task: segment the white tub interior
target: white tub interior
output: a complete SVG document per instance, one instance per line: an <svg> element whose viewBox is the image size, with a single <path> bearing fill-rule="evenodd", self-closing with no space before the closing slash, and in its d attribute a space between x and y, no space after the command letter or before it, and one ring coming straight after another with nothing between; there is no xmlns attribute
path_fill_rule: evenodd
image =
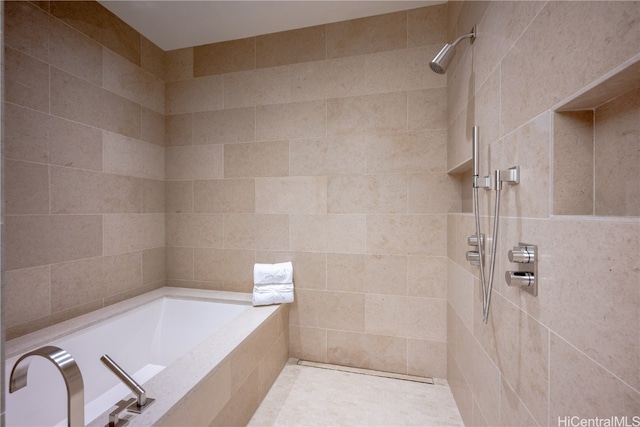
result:
<svg viewBox="0 0 640 427"><path fill-rule="evenodd" d="M48 343L67 350L75 359L83 375L85 394L85 424L94 419L131 392L98 359L106 353L138 382L143 384L234 318L249 308L248 304L193 300L164 297L124 313ZM66 425L66 390L62 377L52 363L39 357L32 357L26 387L12 394L8 394L8 384L5 384L6 408L6 424L10 426L37 426ZM7 382L13 366L20 354L7 360L5 365Z"/></svg>

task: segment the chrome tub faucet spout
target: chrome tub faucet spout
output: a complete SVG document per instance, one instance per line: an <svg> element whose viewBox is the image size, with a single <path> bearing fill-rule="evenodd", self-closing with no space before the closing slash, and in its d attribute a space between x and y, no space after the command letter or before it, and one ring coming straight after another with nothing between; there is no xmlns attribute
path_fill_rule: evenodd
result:
<svg viewBox="0 0 640 427"><path fill-rule="evenodd" d="M51 361L62 375L67 389L67 418L69 427L73 427L84 426L84 384L80 370L72 356L66 351L54 346L45 346L25 354L18 359L11 372L9 383L9 392L13 393L27 385L27 377L31 356L39 356Z"/></svg>

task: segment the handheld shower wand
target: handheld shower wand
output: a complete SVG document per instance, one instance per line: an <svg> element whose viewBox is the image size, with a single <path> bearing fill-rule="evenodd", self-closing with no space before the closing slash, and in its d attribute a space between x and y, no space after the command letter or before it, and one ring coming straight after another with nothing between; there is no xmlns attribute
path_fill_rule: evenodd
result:
<svg viewBox="0 0 640 427"><path fill-rule="evenodd" d="M479 127L474 125L472 139L472 157L473 167L472 171L473 177L473 201L476 232L476 238L478 251L480 274L480 278L482 290L483 302L483 321L487 324L488 303L487 301L491 286L488 286L485 278L484 259L484 240L482 232L481 234L479 211L478 193L481 183L479 177ZM491 259L490 277L492 280L495 255L495 251ZM488 186L486 177L482 186L484 188L490 188L490 180ZM495 249L495 235L492 244Z"/></svg>
<svg viewBox="0 0 640 427"><path fill-rule="evenodd" d="M473 126L472 147L472 151L473 167L472 171L474 180L474 188L476 184L475 182L475 178L479 176L479 126Z"/></svg>
<svg viewBox="0 0 640 427"><path fill-rule="evenodd" d="M489 271L489 277L485 279L484 256L484 243L480 228L480 224L478 200L478 188L482 188L491 189L491 184L490 177L479 178L479 127L474 125L473 130L472 146L473 178L473 200L480 273L480 278L482 287L483 303L483 321L486 325L488 321L489 310L493 285L499 223L500 198L502 187L502 182L507 182L511 184L519 184L519 167L510 168L509 170L496 170L494 176L494 186L496 190L493 230L491 244L492 244Z"/></svg>

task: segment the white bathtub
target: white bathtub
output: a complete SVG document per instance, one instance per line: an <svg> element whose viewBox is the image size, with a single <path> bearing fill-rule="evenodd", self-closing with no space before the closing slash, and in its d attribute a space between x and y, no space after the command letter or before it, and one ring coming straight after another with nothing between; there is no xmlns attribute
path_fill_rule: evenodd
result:
<svg viewBox="0 0 640 427"><path fill-rule="evenodd" d="M107 415L118 401L132 396L119 379L100 362L100 356L107 354L145 388L148 396L157 400L145 413L132 417L130 425L153 425L182 403L233 351L277 310L277 306L255 308L251 306L247 294L172 288L164 288L14 340L7 342L6 383L14 363L21 355L43 345L54 345L68 351L76 361L82 373L85 393L85 424L90 425L106 425ZM33 356L29 370L27 387L10 394L5 383L6 426L43 426L66 425L66 390L60 374L50 361Z"/></svg>

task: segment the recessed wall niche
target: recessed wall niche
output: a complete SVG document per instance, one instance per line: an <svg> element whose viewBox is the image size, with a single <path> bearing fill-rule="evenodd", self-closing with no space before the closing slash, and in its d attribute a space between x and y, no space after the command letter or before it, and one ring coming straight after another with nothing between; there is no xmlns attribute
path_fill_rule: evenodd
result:
<svg viewBox="0 0 640 427"><path fill-rule="evenodd" d="M564 103L554 111L553 190L553 214L558 215L584 215L628 217L640 215L640 61L636 61Z"/></svg>

